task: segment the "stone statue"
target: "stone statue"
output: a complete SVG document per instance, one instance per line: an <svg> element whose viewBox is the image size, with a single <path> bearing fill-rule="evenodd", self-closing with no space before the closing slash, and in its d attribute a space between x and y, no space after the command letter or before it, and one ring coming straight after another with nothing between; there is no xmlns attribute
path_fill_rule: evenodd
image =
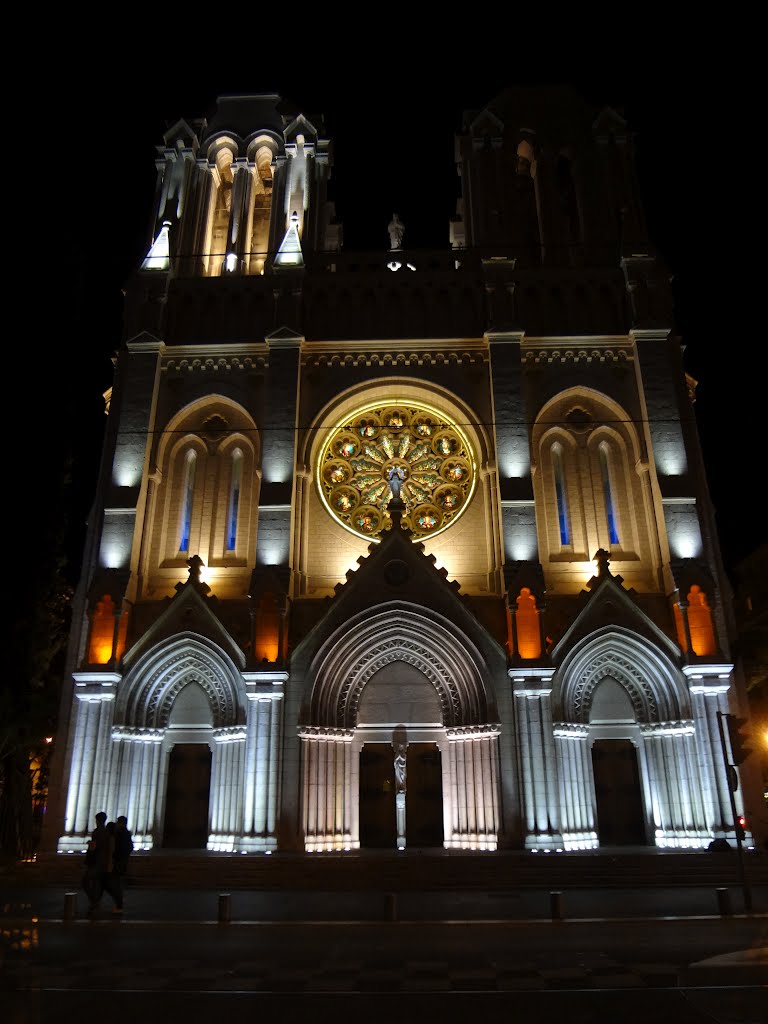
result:
<svg viewBox="0 0 768 1024"><path fill-rule="evenodd" d="M406 757L405 753L406 749L405 745L400 744L396 749L394 761L394 765L396 788L397 793L405 793L406 789Z"/></svg>
<svg viewBox="0 0 768 1024"><path fill-rule="evenodd" d="M401 248L402 241L405 228L404 224L400 221L398 214L394 213L391 221L388 226L391 250L397 250Z"/></svg>
<svg viewBox="0 0 768 1024"><path fill-rule="evenodd" d="M402 484L405 479L405 472L402 467L392 465L388 472L388 480L393 498L396 502L401 502L401 492Z"/></svg>

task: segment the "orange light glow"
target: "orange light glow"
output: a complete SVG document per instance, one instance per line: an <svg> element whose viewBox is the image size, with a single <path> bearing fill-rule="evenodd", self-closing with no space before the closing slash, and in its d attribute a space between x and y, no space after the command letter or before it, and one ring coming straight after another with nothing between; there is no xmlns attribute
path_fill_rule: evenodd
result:
<svg viewBox="0 0 768 1024"><path fill-rule="evenodd" d="M254 641L254 653L257 661L273 662L277 660L279 651L279 640L280 616L274 596L271 592L266 592L262 598L256 617L256 627Z"/></svg>
<svg viewBox="0 0 768 1024"><path fill-rule="evenodd" d="M92 618L89 648L89 664L108 664L112 655L112 651L114 632L114 603L111 597L105 594L95 607Z"/></svg>
<svg viewBox="0 0 768 1024"><path fill-rule="evenodd" d="M518 597L516 617L518 648L521 659L534 659L541 657L541 645L540 614L536 606L536 599L529 588L523 586Z"/></svg>
<svg viewBox="0 0 768 1024"><path fill-rule="evenodd" d="M698 585L693 585L688 595L688 616L692 647L695 654L699 656L707 656L715 654L716 650L714 632L711 614L706 595Z"/></svg>

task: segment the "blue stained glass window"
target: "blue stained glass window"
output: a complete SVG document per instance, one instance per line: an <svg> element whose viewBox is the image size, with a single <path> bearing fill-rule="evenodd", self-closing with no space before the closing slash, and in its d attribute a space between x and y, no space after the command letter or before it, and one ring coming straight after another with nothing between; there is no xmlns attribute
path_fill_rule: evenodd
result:
<svg viewBox="0 0 768 1024"><path fill-rule="evenodd" d="M196 453L191 450L186 453L185 464L184 496L181 527L181 534L179 550L186 553L189 549L193 503L196 460Z"/></svg>
<svg viewBox="0 0 768 1024"><path fill-rule="evenodd" d="M241 487L242 469L242 452L239 448L232 453L232 468L227 527L227 551L236 551L238 509Z"/></svg>
<svg viewBox="0 0 768 1024"><path fill-rule="evenodd" d="M554 446L552 452L554 471L559 530L561 544L568 545L570 541L567 503L560 446Z"/></svg>
<svg viewBox="0 0 768 1024"><path fill-rule="evenodd" d="M599 448L600 467L608 528L610 545L619 545L619 538L616 523L614 504L611 483L609 467L607 445L601 444Z"/></svg>

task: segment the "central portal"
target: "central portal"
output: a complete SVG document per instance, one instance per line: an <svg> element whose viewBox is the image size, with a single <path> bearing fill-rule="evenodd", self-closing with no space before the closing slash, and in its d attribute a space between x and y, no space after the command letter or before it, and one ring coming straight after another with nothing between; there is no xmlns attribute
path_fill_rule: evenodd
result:
<svg viewBox="0 0 768 1024"><path fill-rule="evenodd" d="M405 835L408 848L439 847L443 845L443 804L441 756L437 743L410 743L406 752ZM392 743L365 743L360 754L359 823L361 848L395 849L397 844L396 784Z"/></svg>

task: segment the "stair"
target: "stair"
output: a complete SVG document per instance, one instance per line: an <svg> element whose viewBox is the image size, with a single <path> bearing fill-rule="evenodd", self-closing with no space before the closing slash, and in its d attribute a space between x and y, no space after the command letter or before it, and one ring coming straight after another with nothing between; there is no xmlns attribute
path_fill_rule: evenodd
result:
<svg viewBox="0 0 768 1024"><path fill-rule="evenodd" d="M371 851L331 854L232 855L194 851L157 851L133 853L128 872L134 884L145 888L194 889L350 891L368 889L399 891L479 890L500 892L524 889L646 888L739 885L741 878L737 853L682 853L651 850L631 853L600 851L592 853L538 854L515 852L479 853L435 850ZM82 855L39 854L35 862L21 863L0 879L0 886L79 886L83 865ZM743 859L748 879L751 885L768 885L768 856L746 852Z"/></svg>

